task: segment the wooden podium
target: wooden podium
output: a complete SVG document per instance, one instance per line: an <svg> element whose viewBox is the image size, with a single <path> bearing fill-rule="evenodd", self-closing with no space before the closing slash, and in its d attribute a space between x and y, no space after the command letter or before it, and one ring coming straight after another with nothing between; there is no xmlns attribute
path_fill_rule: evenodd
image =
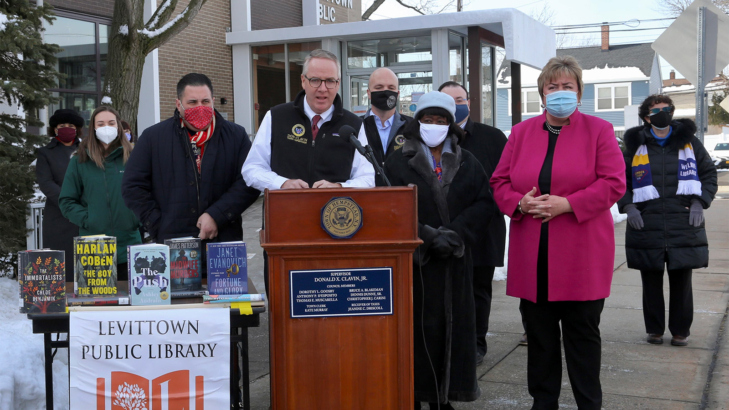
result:
<svg viewBox="0 0 729 410"><path fill-rule="evenodd" d="M264 209L265 229L261 231L261 245L268 252L269 280L271 400L273 410L413 409L412 253L419 244L417 224L417 192L415 187L366 189L317 189L266 191ZM323 227L329 224L345 227L357 221L357 211L347 199L351 199L361 210L361 228L348 239L334 239ZM390 271L390 291L385 283Z"/></svg>

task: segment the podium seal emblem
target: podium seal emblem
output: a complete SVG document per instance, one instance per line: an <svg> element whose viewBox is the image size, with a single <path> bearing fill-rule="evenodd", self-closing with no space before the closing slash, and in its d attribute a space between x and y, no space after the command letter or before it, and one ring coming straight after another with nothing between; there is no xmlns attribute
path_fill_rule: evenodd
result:
<svg viewBox="0 0 729 410"><path fill-rule="evenodd" d="M362 209L355 201L348 197L337 197L332 199L322 208L321 217L321 226L333 239L347 239L353 237L362 226Z"/></svg>

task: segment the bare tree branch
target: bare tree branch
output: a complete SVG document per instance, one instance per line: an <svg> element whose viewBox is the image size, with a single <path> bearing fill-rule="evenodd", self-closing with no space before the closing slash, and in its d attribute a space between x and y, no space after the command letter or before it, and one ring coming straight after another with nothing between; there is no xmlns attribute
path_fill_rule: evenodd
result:
<svg viewBox="0 0 729 410"><path fill-rule="evenodd" d="M687 8L693 3L693 0L657 0L659 7L663 10L664 14L674 17L678 16ZM723 11L725 13L729 14L729 0L712 0L713 4Z"/></svg>
<svg viewBox="0 0 729 410"><path fill-rule="evenodd" d="M434 14L440 14L444 12L445 10L455 4L455 0L451 0L445 4L445 5L441 8L442 9Z"/></svg>
<svg viewBox="0 0 729 410"><path fill-rule="evenodd" d="M396 0L397 3L406 8L412 9L413 10L422 15L423 15L427 14L419 8L418 7L407 4L402 0Z"/></svg>
<svg viewBox="0 0 729 410"><path fill-rule="evenodd" d="M362 16L362 20L369 20L369 19L374 12L386 1L384 0L375 0L371 6L364 12Z"/></svg>
<svg viewBox="0 0 729 410"><path fill-rule="evenodd" d="M144 49L146 54L159 47L165 43L187 27L207 0L191 0L186 9L172 20L168 22L164 25L154 30L149 30L145 29L142 33L148 36L149 40Z"/></svg>
<svg viewBox="0 0 729 410"><path fill-rule="evenodd" d="M154 13L149 20L144 26L149 30L155 30L163 25L168 22L176 7L179 0L166 0L156 9Z"/></svg>

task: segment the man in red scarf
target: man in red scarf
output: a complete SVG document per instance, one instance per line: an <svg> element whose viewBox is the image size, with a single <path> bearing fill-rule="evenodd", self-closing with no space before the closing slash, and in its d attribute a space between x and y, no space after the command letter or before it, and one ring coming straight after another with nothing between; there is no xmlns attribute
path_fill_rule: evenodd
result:
<svg viewBox="0 0 729 410"><path fill-rule="evenodd" d="M178 82L176 108L172 117L145 130L140 137L127 164L122 186L125 203L139 218L144 228L156 242L162 243L165 239L190 236L216 242L242 240L242 212L259 197L259 191L247 186L240 172L252 143L243 127L225 120L214 108L213 88L210 79L203 74L189 73Z"/></svg>

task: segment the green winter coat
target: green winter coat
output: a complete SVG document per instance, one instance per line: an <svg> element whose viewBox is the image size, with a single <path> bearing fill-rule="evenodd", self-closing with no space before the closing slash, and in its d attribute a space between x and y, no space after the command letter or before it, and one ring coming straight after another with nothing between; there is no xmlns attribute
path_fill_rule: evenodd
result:
<svg viewBox="0 0 729 410"><path fill-rule="evenodd" d="M100 169L94 161L90 159L83 163L78 163L78 156L74 155L71 159L68 166L59 198L59 206L64 217L79 227L80 236L105 234L117 238L117 264L127 263L127 245L141 244L141 238L139 232L139 221L133 212L125 206L122 196L121 185L125 167L123 160L123 150L120 146L105 159L105 169Z"/></svg>

